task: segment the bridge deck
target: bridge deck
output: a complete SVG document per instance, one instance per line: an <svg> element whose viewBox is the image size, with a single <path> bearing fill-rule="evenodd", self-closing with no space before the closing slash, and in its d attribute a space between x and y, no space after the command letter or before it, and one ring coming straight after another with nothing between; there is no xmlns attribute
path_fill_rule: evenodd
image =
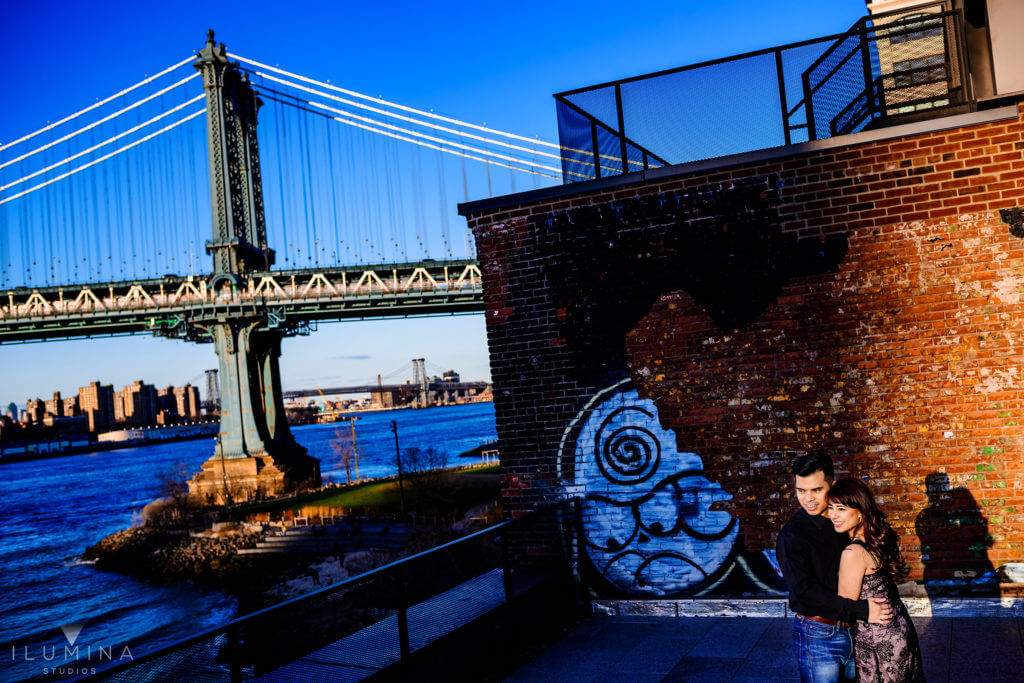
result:
<svg viewBox="0 0 1024 683"><path fill-rule="evenodd" d="M15 288L0 293L0 343L10 342L135 334L148 332L197 341L210 341L204 323L226 319L265 315L282 328L299 328L313 321L469 313L483 311L482 275L475 261L461 260L351 267L332 267L251 274L243 287L226 292L208 289L206 276L169 276L159 279L31 288Z"/></svg>

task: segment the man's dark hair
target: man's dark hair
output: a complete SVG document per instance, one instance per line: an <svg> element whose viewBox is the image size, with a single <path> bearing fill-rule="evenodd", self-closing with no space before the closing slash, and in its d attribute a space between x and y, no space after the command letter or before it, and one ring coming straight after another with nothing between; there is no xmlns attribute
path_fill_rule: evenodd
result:
<svg viewBox="0 0 1024 683"><path fill-rule="evenodd" d="M826 479L830 482L834 480L834 467L832 459L828 454L821 452L811 452L797 457L794 461L792 471L794 475L804 477L809 476L818 471L822 471Z"/></svg>

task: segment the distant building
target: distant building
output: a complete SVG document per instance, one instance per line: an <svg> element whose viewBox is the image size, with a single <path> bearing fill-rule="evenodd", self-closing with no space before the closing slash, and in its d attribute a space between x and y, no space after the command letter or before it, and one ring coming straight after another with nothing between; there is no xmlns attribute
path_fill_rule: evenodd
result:
<svg viewBox="0 0 1024 683"><path fill-rule="evenodd" d="M55 417L64 417L64 405L63 400L59 391L53 393L53 397L50 401L46 401L45 408L46 414Z"/></svg>
<svg viewBox="0 0 1024 683"><path fill-rule="evenodd" d="M175 395L176 388L172 385L162 389L157 390L156 406L158 417L159 418L160 413L165 413L178 415L177 403ZM160 423L158 418L158 424L166 424L161 422Z"/></svg>
<svg viewBox="0 0 1024 683"><path fill-rule="evenodd" d="M370 404L375 407L380 408L392 408L397 404L396 397L397 392L388 390L376 390L370 392Z"/></svg>
<svg viewBox="0 0 1024 683"><path fill-rule="evenodd" d="M198 419L201 415L201 406L198 388L190 384L184 385L186 386L174 388L173 392L175 400L175 409L178 415L184 418L191 420Z"/></svg>
<svg viewBox="0 0 1024 683"><path fill-rule="evenodd" d="M6 434L14 430L22 428L14 419L11 418L9 414L0 415L0 442L4 439Z"/></svg>
<svg viewBox="0 0 1024 683"><path fill-rule="evenodd" d="M145 384L142 380L137 380L123 389L120 393L121 403L120 410L123 416L122 422L127 425L140 427L151 426L156 423L157 403L157 394L156 389L153 385ZM115 413L118 405L115 401Z"/></svg>
<svg viewBox="0 0 1024 683"><path fill-rule="evenodd" d="M28 422L37 423L41 423L45 417L46 411L46 403L40 399L36 398L27 401L26 409Z"/></svg>
<svg viewBox="0 0 1024 683"><path fill-rule="evenodd" d="M19 410L17 405L13 402L8 404L6 414L9 417L13 420L17 421L19 414Z"/></svg>
<svg viewBox="0 0 1024 683"><path fill-rule="evenodd" d="M82 415L77 394L74 396L63 399L63 413L65 417L76 417Z"/></svg>
<svg viewBox="0 0 1024 683"><path fill-rule="evenodd" d="M78 396L78 401L81 412L87 418L89 432L108 432L115 423L114 394L112 385L102 385L97 381L79 389Z"/></svg>
<svg viewBox="0 0 1024 683"><path fill-rule="evenodd" d="M442 381L447 382L460 382L460 375L455 371L450 369L444 372L441 377Z"/></svg>

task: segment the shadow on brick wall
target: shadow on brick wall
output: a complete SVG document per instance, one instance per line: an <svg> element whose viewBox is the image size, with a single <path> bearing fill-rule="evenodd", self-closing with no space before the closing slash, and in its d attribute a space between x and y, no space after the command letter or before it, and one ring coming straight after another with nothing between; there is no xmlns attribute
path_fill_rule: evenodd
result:
<svg viewBox="0 0 1024 683"><path fill-rule="evenodd" d="M959 594L998 597L999 589L994 576L994 569L987 552L993 541L988 531L988 522L970 491L964 487L951 488L948 476L940 471L926 475L925 484L929 503L916 519L916 531L921 544L921 558L924 566L923 579L930 598Z"/></svg>

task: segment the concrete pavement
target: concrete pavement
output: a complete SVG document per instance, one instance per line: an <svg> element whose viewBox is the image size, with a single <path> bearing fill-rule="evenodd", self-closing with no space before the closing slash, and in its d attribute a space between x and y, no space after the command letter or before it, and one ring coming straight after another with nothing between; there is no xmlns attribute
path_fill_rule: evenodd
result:
<svg viewBox="0 0 1024 683"><path fill-rule="evenodd" d="M597 613L504 679L511 682L572 681L576 683L599 681L798 681L791 640L791 617L738 617L611 616ZM995 683L1024 681L1024 620L1021 616L1001 617L960 617L914 617L922 648L926 676L929 682L978 682Z"/></svg>

